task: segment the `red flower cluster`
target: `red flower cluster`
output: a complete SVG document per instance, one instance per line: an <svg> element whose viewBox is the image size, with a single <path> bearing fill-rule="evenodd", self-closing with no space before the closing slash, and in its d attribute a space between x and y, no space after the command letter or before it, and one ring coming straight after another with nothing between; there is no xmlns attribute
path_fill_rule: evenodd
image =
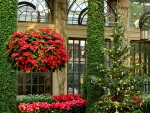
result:
<svg viewBox="0 0 150 113"><path fill-rule="evenodd" d="M12 65L13 67L23 71L40 70L46 72L51 70L60 69L65 66L66 61L68 61L69 60L68 51L65 46L65 40L62 36L51 29L47 28L40 28L38 32L33 29L26 30L22 32L18 31L13 33L9 38L9 40L5 43L6 45L6 52L8 56L8 60Z"/></svg>
<svg viewBox="0 0 150 113"><path fill-rule="evenodd" d="M136 95L132 98L134 99L128 100L129 103L135 104L135 105L140 107L141 106L145 106L145 104L143 100L140 95ZM124 101L125 99L124 98L118 99L119 98L114 98L114 96L112 95L110 96L107 97L107 98L113 101L125 102Z"/></svg>
<svg viewBox="0 0 150 113"><path fill-rule="evenodd" d="M138 107L143 106L145 105L144 101L142 101L142 99L140 95L135 95L135 96L131 102L137 106L140 106Z"/></svg>
<svg viewBox="0 0 150 113"><path fill-rule="evenodd" d="M75 99L76 100L67 101L65 98L63 102L52 103L50 104L46 102L35 102L31 104L20 103L18 107L19 111L26 112L31 112L40 111L40 109L49 110L53 109L64 110L68 110L68 112L71 108L72 107L76 106L78 107L85 106L87 105L87 101L86 100L78 99L77 98L81 96L80 95L76 98ZM74 98L72 98L73 96L73 95L69 95L71 100L72 99ZM76 94L75 97L77 96Z"/></svg>
<svg viewBox="0 0 150 113"><path fill-rule="evenodd" d="M65 95L66 94L63 95L59 96L61 95L56 95L52 97L52 98L58 102L64 102L69 101L82 99L82 95L80 94L71 94Z"/></svg>

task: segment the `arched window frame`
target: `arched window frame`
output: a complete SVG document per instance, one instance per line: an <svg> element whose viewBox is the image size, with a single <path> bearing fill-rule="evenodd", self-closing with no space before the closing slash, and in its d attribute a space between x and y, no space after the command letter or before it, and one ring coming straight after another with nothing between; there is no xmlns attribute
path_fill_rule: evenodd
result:
<svg viewBox="0 0 150 113"><path fill-rule="evenodd" d="M136 28L145 29L149 29L150 27L150 25L146 24L150 22L150 15L149 17L150 13L150 1L144 0L130 0L130 28Z"/></svg>
<svg viewBox="0 0 150 113"><path fill-rule="evenodd" d="M88 9L88 1L86 0L67 0L67 24L82 25L87 25L87 21L88 15L87 17ZM114 0L104 0L104 7L105 25L107 26L111 26L111 23L118 20L115 19L115 17L116 14L114 10L115 3L118 1Z"/></svg>
<svg viewBox="0 0 150 113"><path fill-rule="evenodd" d="M18 3L18 21L21 22L27 22L25 21L32 22L36 22L53 23L54 21L54 0L19 0Z"/></svg>

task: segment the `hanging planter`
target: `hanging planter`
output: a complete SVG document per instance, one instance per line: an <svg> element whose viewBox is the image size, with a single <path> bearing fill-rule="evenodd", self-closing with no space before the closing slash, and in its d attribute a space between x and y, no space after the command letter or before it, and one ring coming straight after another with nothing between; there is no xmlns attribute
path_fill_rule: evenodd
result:
<svg viewBox="0 0 150 113"><path fill-rule="evenodd" d="M33 29L26 30L21 32L21 31L14 32L9 38L7 42L5 43L6 45L6 51L8 62L10 62L13 68L21 70L26 72L40 70L45 72L49 71L53 71L56 69L60 69L63 67L65 67L65 63L69 60L68 51L65 46L65 40L62 36L51 29L47 28L42 28L38 30L40 31L36 31Z"/></svg>

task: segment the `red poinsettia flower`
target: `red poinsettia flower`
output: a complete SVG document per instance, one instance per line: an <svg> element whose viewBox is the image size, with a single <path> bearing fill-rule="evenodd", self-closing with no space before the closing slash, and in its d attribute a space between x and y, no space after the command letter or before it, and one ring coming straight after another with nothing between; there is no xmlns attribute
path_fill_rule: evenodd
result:
<svg viewBox="0 0 150 113"><path fill-rule="evenodd" d="M65 39L59 34L49 28L42 28L38 30L40 31L33 30L35 29L30 29L23 31L19 31L15 32L10 36L8 41L6 42L5 42L8 61L9 62L11 63L13 67L23 71L40 70L46 72L51 70L60 69L65 66L65 63L69 60L68 51L65 46Z"/></svg>
<svg viewBox="0 0 150 113"><path fill-rule="evenodd" d="M62 110L66 110L68 111L72 109L70 108L77 107L86 107L87 105L87 101L82 99L80 94L74 94L76 95L71 94L67 95L57 95L52 97L58 102L49 103L45 102L41 102L27 103L28 104L24 103L20 103L18 106L18 110L22 112L37 112L42 109L43 110L47 110L45 111L50 110L48 111L56 109L59 110L64 111Z"/></svg>

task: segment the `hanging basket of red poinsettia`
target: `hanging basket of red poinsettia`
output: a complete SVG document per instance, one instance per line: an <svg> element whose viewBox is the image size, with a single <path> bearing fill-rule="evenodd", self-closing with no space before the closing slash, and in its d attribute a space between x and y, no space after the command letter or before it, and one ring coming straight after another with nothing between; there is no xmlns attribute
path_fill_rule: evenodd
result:
<svg viewBox="0 0 150 113"><path fill-rule="evenodd" d="M11 35L6 43L6 51L8 62L10 62L13 68L23 71L27 72L35 70L40 70L45 72L57 69L60 69L65 66L65 63L69 60L68 51L65 46L65 40L61 35L57 33L53 30L49 28L42 28L37 31L33 29L29 29L24 31L19 31L15 32Z"/></svg>

